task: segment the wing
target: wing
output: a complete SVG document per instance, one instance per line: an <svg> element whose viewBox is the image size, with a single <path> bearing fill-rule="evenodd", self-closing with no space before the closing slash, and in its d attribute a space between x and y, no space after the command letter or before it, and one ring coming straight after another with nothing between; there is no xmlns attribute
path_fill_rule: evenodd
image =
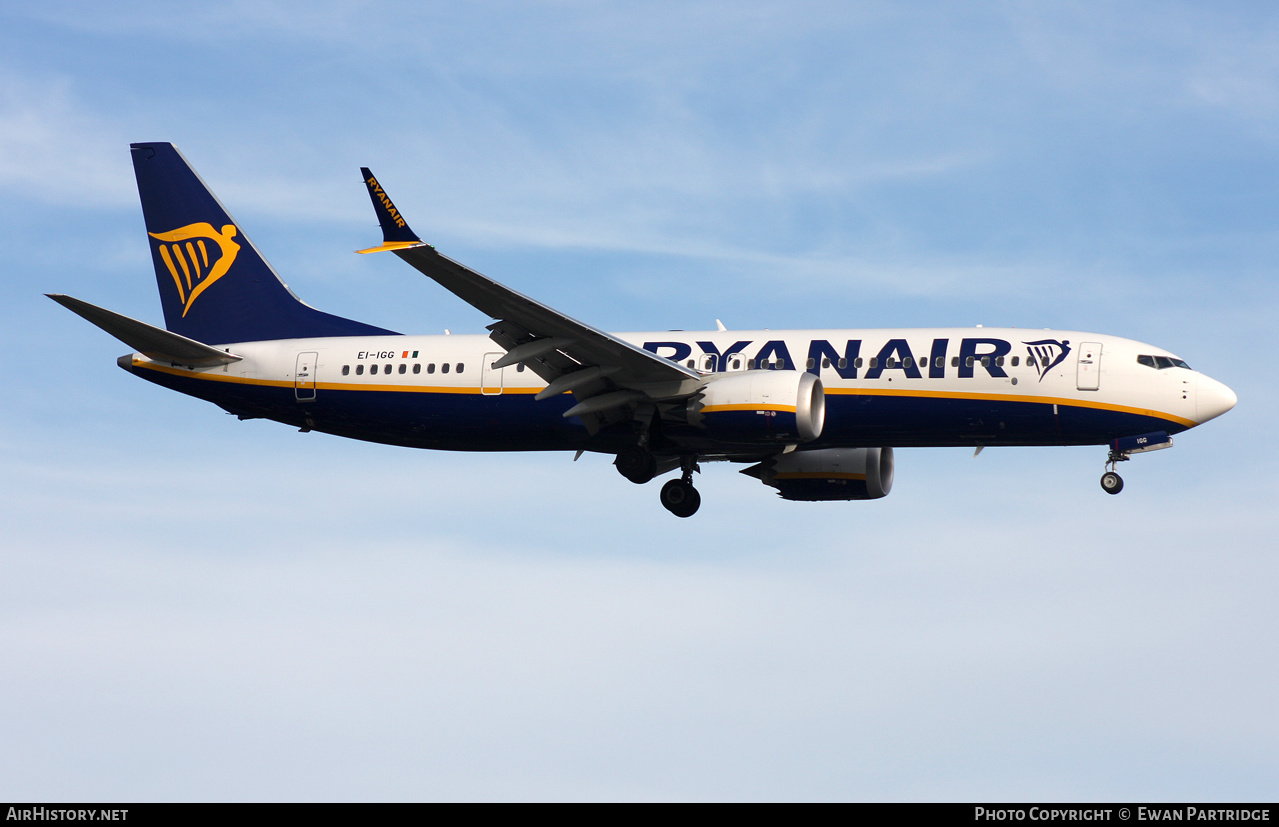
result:
<svg viewBox="0 0 1279 827"><path fill-rule="evenodd" d="M384 244L358 252L368 253L388 250L468 303L497 321L488 326L491 339L508 352L494 367L523 363L549 383L537 398L541 399L572 391L576 402L563 416L580 416L593 433L602 423L630 419L636 409L644 404L690 396L704 383L701 374L574 319L438 253L435 248L424 243L414 234L369 169L361 169L383 231Z"/></svg>

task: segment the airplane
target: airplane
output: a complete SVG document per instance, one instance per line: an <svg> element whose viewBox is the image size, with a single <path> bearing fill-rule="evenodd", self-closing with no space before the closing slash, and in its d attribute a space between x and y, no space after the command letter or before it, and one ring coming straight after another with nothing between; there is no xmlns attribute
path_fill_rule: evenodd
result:
<svg viewBox="0 0 1279 827"><path fill-rule="evenodd" d="M1124 487L1116 465L1136 454L1172 447L1172 436L1220 416L1238 402L1234 391L1161 348L1109 335L1072 331L1005 328L758 330L681 331L609 334L555 310L446 257L416 235L369 168L360 170L383 233L382 243L357 253L390 252L494 320L485 335L406 335L313 309L293 294L177 149L170 143L135 143L131 153L166 325L157 327L62 294L45 294L135 350L116 361L122 369L159 385L215 404L242 420L264 418L311 431L399 446L464 451L588 451L612 455L620 475L639 485L678 470L660 489L661 504L677 517L690 517L701 503L692 478L703 462L730 461L789 501L844 501L882 498L893 488L895 447L1104 445L1108 448L1101 488L1114 495Z"/></svg>

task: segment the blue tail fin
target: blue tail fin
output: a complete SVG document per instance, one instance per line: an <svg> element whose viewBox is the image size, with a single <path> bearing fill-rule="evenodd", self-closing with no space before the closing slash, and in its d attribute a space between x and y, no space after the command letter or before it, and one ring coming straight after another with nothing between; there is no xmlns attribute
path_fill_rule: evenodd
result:
<svg viewBox="0 0 1279 827"><path fill-rule="evenodd" d="M295 297L175 147L168 143L130 144L167 330L207 344L294 338L393 334L383 329L318 311Z"/></svg>

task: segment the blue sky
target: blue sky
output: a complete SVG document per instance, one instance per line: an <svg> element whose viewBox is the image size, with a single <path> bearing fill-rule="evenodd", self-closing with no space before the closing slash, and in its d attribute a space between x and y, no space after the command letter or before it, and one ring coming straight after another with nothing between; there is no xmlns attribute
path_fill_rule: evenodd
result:
<svg viewBox="0 0 1279 827"><path fill-rule="evenodd" d="M1279 775L1274 541L1277 465L1265 412L1279 403L1265 357L1279 301L1271 271L1278 257L1279 13L1267 4L489 3L422 5L262 1L219 5L49 3L0 11L0 191L5 405L0 406L0 663L0 797L31 800L670 799L1271 799ZM370 165L417 230L447 254L603 329L858 327L990 324L1096 330L1165 346L1238 392L1236 411L1127 466L1122 497L1101 493L1102 448L901 450L893 495L874 503L790 504L727 466L707 467L698 516L677 521L600 457L426 453L360 444L233 417L127 376L112 364L124 347L41 296L61 291L155 323L161 319L126 145L174 141L297 293L318 308L405 332L480 332L486 319L393 259L351 255L379 237L357 170Z"/></svg>

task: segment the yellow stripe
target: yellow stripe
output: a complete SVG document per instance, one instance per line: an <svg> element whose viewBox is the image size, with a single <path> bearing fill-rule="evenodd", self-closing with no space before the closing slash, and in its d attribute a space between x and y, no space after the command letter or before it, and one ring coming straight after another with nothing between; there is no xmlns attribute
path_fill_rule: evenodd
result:
<svg viewBox="0 0 1279 827"><path fill-rule="evenodd" d="M757 404L745 403L743 404L736 404L714 405L706 406L701 409L701 413L714 413L728 411L774 411L795 413L797 407L778 404Z"/></svg>
<svg viewBox="0 0 1279 827"><path fill-rule="evenodd" d="M824 389L827 395L883 396L950 399L1051 404L1069 407L1105 410L1147 416L1175 422L1190 427L1196 426L1199 422L1160 411L1081 399L1013 394L951 392L943 391L854 388L828 388Z"/></svg>
<svg viewBox="0 0 1279 827"><path fill-rule="evenodd" d="M775 479L839 479L863 481L867 478L865 474L851 473L811 472L788 472L774 474Z"/></svg>

